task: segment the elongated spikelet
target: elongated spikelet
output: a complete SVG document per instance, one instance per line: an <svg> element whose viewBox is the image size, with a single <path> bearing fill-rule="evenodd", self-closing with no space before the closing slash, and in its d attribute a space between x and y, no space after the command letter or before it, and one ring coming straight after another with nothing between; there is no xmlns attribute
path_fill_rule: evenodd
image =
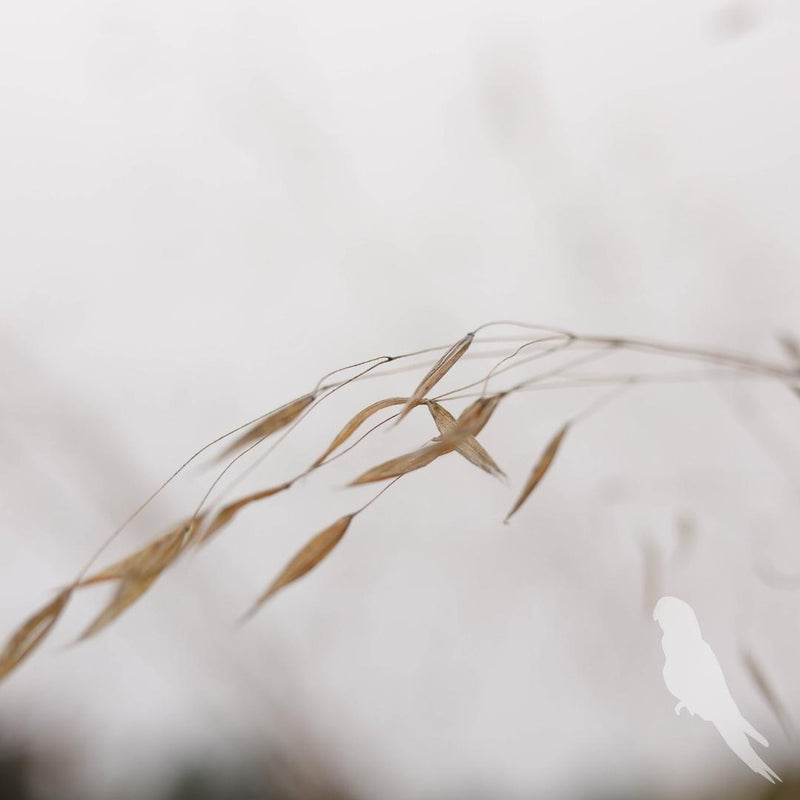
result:
<svg viewBox="0 0 800 800"><path fill-rule="evenodd" d="M457 420L457 431L467 433L473 436L477 436L483 429L486 425L498 406L501 400L506 396L504 392L493 396L479 398L467 407L459 416Z"/></svg>
<svg viewBox="0 0 800 800"><path fill-rule="evenodd" d="M544 476L550 467L553 461L561 443L570 425L566 423L558 432L549 443L534 467L521 493L505 520L507 522L510 518L523 504Z"/></svg>
<svg viewBox="0 0 800 800"><path fill-rule="evenodd" d="M467 436L465 440L456 445L456 451L472 463L493 476L504 476L503 472L474 436ZM434 401L428 401L427 404L435 423L441 434L445 436L453 432L457 425L456 419L442 406Z"/></svg>
<svg viewBox="0 0 800 800"><path fill-rule="evenodd" d="M443 440L431 443L411 452L389 460L369 469L348 485L353 486L394 478L425 467L441 456L454 450L459 439Z"/></svg>
<svg viewBox="0 0 800 800"><path fill-rule="evenodd" d="M202 518L184 520L168 532L129 556L90 576L81 580L78 585L85 586L106 581L122 579L133 573L145 573L164 570L194 539L194 535L199 528Z"/></svg>
<svg viewBox="0 0 800 800"><path fill-rule="evenodd" d="M146 590L151 586L160 575L160 571L156 572L137 574L122 579L112 600L101 613L79 638L79 642L96 634L112 622L125 610L143 595Z"/></svg>
<svg viewBox="0 0 800 800"><path fill-rule="evenodd" d="M194 540L194 536L200 525L200 517L186 520L146 547L106 569L87 578L80 582L79 587L115 579L121 581L112 600L81 636L80 640L86 639L100 631L113 621L125 610L136 601Z"/></svg>
<svg viewBox="0 0 800 800"><path fill-rule="evenodd" d="M72 587L63 590L51 601L41 609L26 620L9 639L0 654L0 681L5 677L28 656L44 639L63 611L71 595Z"/></svg>
<svg viewBox="0 0 800 800"><path fill-rule="evenodd" d="M316 395L311 393L294 400L282 407L271 413L253 425L250 429L240 436L221 453L218 460L221 460L270 435L285 427L295 420L314 400Z"/></svg>
<svg viewBox="0 0 800 800"><path fill-rule="evenodd" d="M342 517L312 538L290 561L269 587L257 600L246 616L251 616L271 597L281 589L302 577L321 562L341 540L355 515L349 514Z"/></svg>
<svg viewBox="0 0 800 800"><path fill-rule="evenodd" d="M474 333L468 333L444 354L424 377L402 410L397 422L399 423L410 411L417 404L425 397L432 387L438 383L466 352L469 348L474 338Z"/></svg>
<svg viewBox="0 0 800 800"><path fill-rule="evenodd" d="M240 510L250 504L272 496L286 490L292 486L292 482L289 481L284 483L246 496L223 507L214 517L208 527L202 534L199 540L201 544L207 542L210 538L231 521Z"/></svg>
<svg viewBox="0 0 800 800"><path fill-rule="evenodd" d="M403 404L408 402L408 398L404 397L393 397L378 401L368 406L360 411L350 419L340 431L322 455L311 465L316 468L322 464L333 452L352 436L355 431L370 417L376 413L388 407Z"/></svg>

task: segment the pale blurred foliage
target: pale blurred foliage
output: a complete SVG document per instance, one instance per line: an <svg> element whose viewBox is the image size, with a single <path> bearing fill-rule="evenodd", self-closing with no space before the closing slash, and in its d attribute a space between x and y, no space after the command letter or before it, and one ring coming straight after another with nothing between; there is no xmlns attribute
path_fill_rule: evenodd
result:
<svg viewBox="0 0 800 800"><path fill-rule="evenodd" d="M185 457L214 435L307 390L324 371L362 358L450 342L490 318L516 318L601 333L621 333L743 349L778 359L775 332L800 329L800 241L795 210L800 204L800 8L786 0L726 4L685 0L426 2L61 2L31 0L6 7L0 31L0 213L3 219L0 426L0 628L4 633L72 576L109 532ZM521 398L481 438L512 479L507 488L454 458L401 483L365 514L324 568L287 592L243 629L233 623L301 541L370 494L339 489L360 467L409 439L378 437L360 457L246 515L208 551L178 567L99 639L64 650L102 601L102 590L79 598L44 649L0 689L0 727L42 747L70 748L69 780L104 791L157 783L183 757L234 757L257 746L310 754L358 797L573 797L602 785L638 796L712 784L716 775L761 788L706 726L675 714L662 680L659 633L644 607L646 552L659 554L661 588L691 601L746 716L769 738L769 761L780 773L796 754L737 659L741 642L755 651L791 714L799 709L796 593L765 586L754 570L762 562L800 573L796 530L800 463L797 398L777 386L692 385L637 389L589 420L570 441L541 491L507 528L499 523L536 454L565 415L587 403L587 395L555 392ZM257 473L254 485L266 485L307 464L358 403L412 386L400 379L366 384L318 416ZM119 542L119 554L159 532L197 501L212 473L195 468ZM685 558L673 558L682 517L692 519L697 535ZM409 418L406 436L423 441L431 425Z"/></svg>

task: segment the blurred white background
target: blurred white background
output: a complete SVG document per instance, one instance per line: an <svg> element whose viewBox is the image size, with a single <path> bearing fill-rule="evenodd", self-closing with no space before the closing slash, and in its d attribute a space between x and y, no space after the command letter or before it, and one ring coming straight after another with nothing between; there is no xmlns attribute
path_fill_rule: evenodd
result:
<svg viewBox="0 0 800 800"><path fill-rule="evenodd" d="M732 348L780 359L775 333L800 329L800 91L800 8L793 2L654 2L650 0L487 2L54 2L8 4L0 26L0 365L0 629L3 636L77 571L106 536L182 460L212 437L307 390L329 369L377 355L451 342L484 321L500 318ZM746 715L772 742L768 760L779 771L797 755L737 657L742 642L756 653L789 710L800 711L797 594L765 586L753 571L757 557L799 572L800 406L785 388L696 385L636 389L588 420L567 444L547 482L508 528L499 523L546 439L588 396L557 392L519 396L482 438L511 479L506 487L453 458L401 482L355 523L334 557L240 629L234 622L300 543L371 493L340 489L361 467L429 436L424 419L379 439L368 454L248 512L208 550L180 565L96 641L64 649L103 603L104 589L79 597L42 650L0 688L0 729L42 744L71 742L70 778L121 797L136 780L158 781L177 759L200 753L225 759L266 742L303 751L361 797L573 797L592 785L683 789L721 773L757 783L707 726L676 715L661 678L660 634L645 605L646 552L660 553L662 589L692 602ZM254 485L268 485L305 466L361 401L411 389L416 380L402 376L335 401L261 468ZM197 503L213 472L195 467L119 542L119 554L150 538ZM690 559L672 561L681 514L698 530Z"/></svg>

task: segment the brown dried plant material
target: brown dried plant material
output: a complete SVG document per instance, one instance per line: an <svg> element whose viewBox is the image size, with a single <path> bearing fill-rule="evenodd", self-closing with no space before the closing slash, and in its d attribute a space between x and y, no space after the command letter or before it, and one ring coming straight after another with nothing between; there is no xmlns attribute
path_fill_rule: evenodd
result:
<svg viewBox="0 0 800 800"><path fill-rule="evenodd" d="M457 420L458 425L457 430L476 436L481 432L488 422L502 399L506 396L504 392L499 394L480 398L468 406L459 416Z"/></svg>
<svg viewBox="0 0 800 800"><path fill-rule="evenodd" d="M72 587L68 587L60 592L54 599L26 620L9 639L0 654L0 681L4 678L40 644L62 613L71 595Z"/></svg>
<svg viewBox="0 0 800 800"><path fill-rule="evenodd" d="M269 587L256 601L248 616L256 612L261 605L279 590L302 577L321 562L341 540L348 528L355 514L349 514L340 518L315 536L295 555Z"/></svg>
<svg viewBox="0 0 800 800"><path fill-rule="evenodd" d="M312 467L319 467L326 459L331 454L347 440L369 417L382 410L389 407L402 404L407 403L409 398L405 397L393 397L378 401L368 406L360 411L350 419L337 435L322 455L313 463Z"/></svg>
<svg viewBox="0 0 800 800"><path fill-rule="evenodd" d="M414 451L389 460L369 469L349 484L351 486L361 485L397 477L427 466L439 457L454 450L458 444L463 441L464 436L449 436L440 440L424 446Z"/></svg>
<svg viewBox="0 0 800 800"><path fill-rule="evenodd" d="M523 504L547 472L553 461L561 443L569 427L569 423L566 423L558 432L549 443L534 467L519 497L505 519L506 523L510 518Z"/></svg>
<svg viewBox="0 0 800 800"><path fill-rule="evenodd" d="M314 401L316 394L310 393L294 400L266 416L228 446L219 457L220 460L245 447L267 437L290 424Z"/></svg>
<svg viewBox="0 0 800 800"><path fill-rule="evenodd" d="M474 333L470 332L450 348L435 364L422 380L402 410L397 421L398 423L425 397L432 387L436 385L468 350L474 338Z"/></svg>
<svg viewBox="0 0 800 800"><path fill-rule="evenodd" d="M482 383L484 395L467 407L457 419L427 395L467 353L476 335L474 330L450 347L429 370L410 397L393 397L376 402L356 414L343 428L325 452L303 475L325 462L373 414L392 405L402 406L397 420L404 418L415 406L427 404L441 434L421 448L371 468L350 485L393 480L427 466L440 456L455 450L488 473L502 474L494 461L476 440L504 397L545 378L562 373L582 362L619 348L691 358L778 379L800 398L800 340L785 334L780 341L790 360L788 366L742 355L652 341L603 336L578 336L560 331L557 336L591 347L587 356L559 368L529 377L507 390L485 397L491 378L533 359L520 359L519 363L492 370L482 379L442 395L437 399L464 396L463 392ZM116 595L87 629L82 639L97 633L133 604L176 559L191 547L211 537L231 521L243 507L288 488L297 478L290 482L248 495L225 505L213 515L199 513L131 555L85 578L88 567L72 584L23 623L0 650L0 679L8 674L40 644L61 615L72 592L79 587L116 580ZM222 435L203 447L168 478L107 540L101 551L190 463L206 449L234 439L223 455L246 448L279 431L288 432L320 395L342 387L367 374L375 366L422 353L441 352L439 347L400 356L383 356L327 373L314 390L259 418ZM282 587L305 575L334 548L360 510L342 518L313 538L291 561L258 601L257 607ZM523 505L550 468L570 424L566 424L547 445L505 521ZM759 666L746 654L749 669L767 699L777 705L777 701ZM334 373L377 362L352 378L322 385ZM772 574L771 581L781 581L789 588L796 585L796 576ZM202 509L227 468L213 482L200 504ZM523 323L500 321L482 326L498 324L537 328ZM598 407L597 402L572 419L572 423ZM631 376L616 378L611 378L632 386ZM392 483L387 484L367 505L375 501ZM499 363L515 357L520 348Z"/></svg>
<svg viewBox="0 0 800 800"><path fill-rule="evenodd" d="M97 633L113 621L142 595L189 544L193 543L195 533L199 528L200 516L183 522L168 533L136 553L104 570L80 582L79 587L104 581L118 579L120 583L112 600L81 636L79 640L83 640Z"/></svg>
<svg viewBox="0 0 800 800"><path fill-rule="evenodd" d="M230 522L241 509L254 502L270 497L291 487L293 483L291 480L284 483L246 496L223 507L214 517L208 527L203 533L199 540L200 544L207 542L213 535Z"/></svg>
<svg viewBox="0 0 800 800"><path fill-rule="evenodd" d="M464 441L459 443L455 448L457 452L479 468L494 476L504 476L503 472L474 436L467 436ZM436 425L442 435L446 436L454 431L457 425L456 419L442 406L434 401L428 401L427 404Z"/></svg>
<svg viewBox="0 0 800 800"><path fill-rule="evenodd" d="M79 642L96 634L116 619L125 610L143 595L146 590L152 585L159 576L162 570L158 570L148 573L131 573L121 581L112 600L101 613L79 638Z"/></svg>
<svg viewBox="0 0 800 800"><path fill-rule="evenodd" d="M161 572L189 545L193 542L204 517L199 516L181 522L167 533L132 554L101 571L81 580L78 585L85 586L112 580L121 580L132 574L142 573Z"/></svg>

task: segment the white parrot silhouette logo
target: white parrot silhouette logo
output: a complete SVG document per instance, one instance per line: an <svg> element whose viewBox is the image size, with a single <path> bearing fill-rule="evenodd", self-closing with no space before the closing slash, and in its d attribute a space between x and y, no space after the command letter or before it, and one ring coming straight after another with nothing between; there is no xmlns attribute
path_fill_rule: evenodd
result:
<svg viewBox="0 0 800 800"><path fill-rule="evenodd" d="M714 725L730 749L751 769L773 783L780 778L759 756L751 745L748 736L768 748L768 742L742 715L731 695L718 660L708 643L704 641L697 618L692 608L680 598L665 596L656 603L653 616L663 630L662 647L665 656L664 681L669 692L679 700L675 708L676 715L686 707L692 716L696 714Z"/></svg>

